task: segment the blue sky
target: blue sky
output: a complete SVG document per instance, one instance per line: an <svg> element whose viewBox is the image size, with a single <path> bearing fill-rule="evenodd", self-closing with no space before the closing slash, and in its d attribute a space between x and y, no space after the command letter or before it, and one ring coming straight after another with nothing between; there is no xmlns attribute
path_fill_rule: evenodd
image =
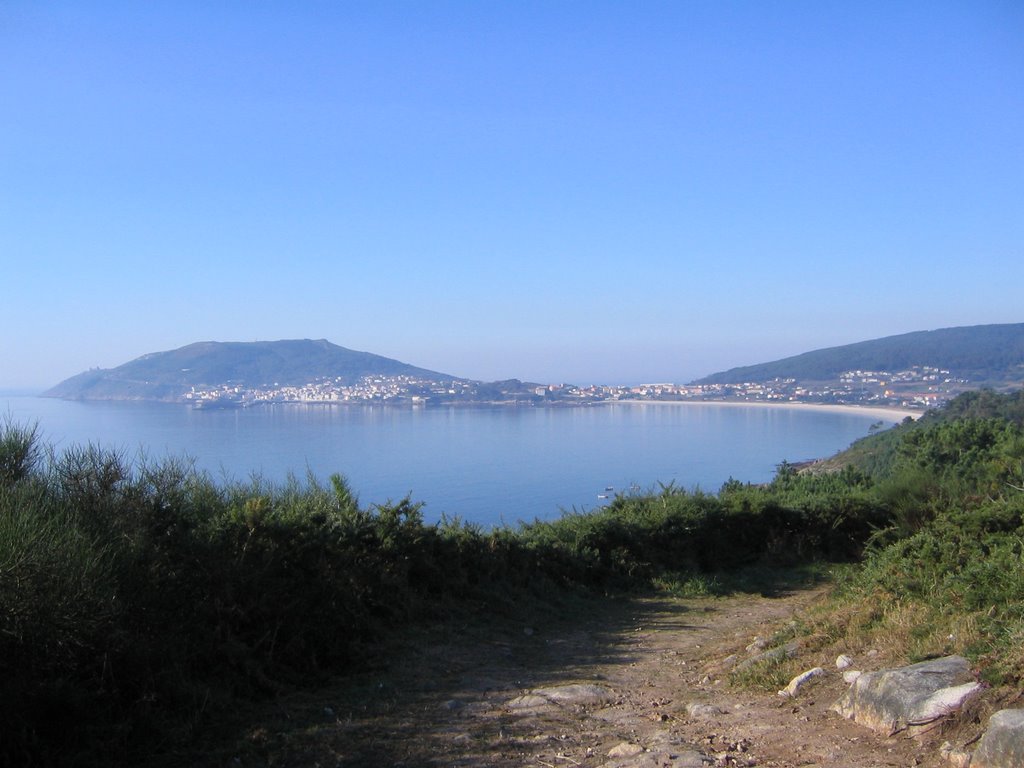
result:
<svg viewBox="0 0 1024 768"><path fill-rule="evenodd" d="M45 387L87 368L115 366L142 354L200 341L317 338L463 376L577 382L685 381L725 368L890 334L950 326L1024 321L1024 4L1013 2L366 2L10 2L0 4L0 264L5 284L0 309L0 387Z"/></svg>

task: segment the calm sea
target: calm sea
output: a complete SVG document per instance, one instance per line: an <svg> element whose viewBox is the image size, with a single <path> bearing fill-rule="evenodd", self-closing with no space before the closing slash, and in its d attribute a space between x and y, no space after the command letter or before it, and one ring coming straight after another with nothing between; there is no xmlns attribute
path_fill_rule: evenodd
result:
<svg viewBox="0 0 1024 768"><path fill-rule="evenodd" d="M245 480L255 474L276 482L284 480L290 472L304 478L308 470L324 481L335 471L346 476L364 505L410 496L423 503L427 521L439 520L442 513L487 525L557 517L563 509L594 509L616 493L657 488L659 483L715 491L730 477L747 482L767 482L781 460L797 461L830 455L866 434L879 415L793 409L699 405L617 404L572 408L414 408L281 405L239 410L198 411L182 405L127 403L81 403L30 397L0 397L0 410L21 424L38 423L45 441L57 447L93 443L123 451L128 455L188 457L216 479Z"/></svg>

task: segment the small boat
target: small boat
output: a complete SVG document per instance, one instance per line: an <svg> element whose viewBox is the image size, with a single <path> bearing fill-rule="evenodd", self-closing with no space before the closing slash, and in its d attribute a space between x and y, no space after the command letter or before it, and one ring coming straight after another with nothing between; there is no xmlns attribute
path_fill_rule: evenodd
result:
<svg viewBox="0 0 1024 768"><path fill-rule="evenodd" d="M597 497L599 499L607 499L609 495L605 494L598 494Z"/></svg>
<svg viewBox="0 0 1024 768"><path fill-rule="evenodd" d="M606 486L605 489L605 491L609 492L614 490L614 486Z"/></svg>

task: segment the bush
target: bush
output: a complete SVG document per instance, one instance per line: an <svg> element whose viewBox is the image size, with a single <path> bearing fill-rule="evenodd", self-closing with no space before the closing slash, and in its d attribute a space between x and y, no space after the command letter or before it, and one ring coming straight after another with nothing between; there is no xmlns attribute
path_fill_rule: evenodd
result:
<svg viewBox="0 0 1024 768"><path fill-rule="evenodd" d="M1011 643L1024 637L1024 525L1024 431L1007 421L950 422L935 418L930 425L900 427L878 477L852 467L829 475L808 475L783 463L773 482L761 487L730 481L715 495L668 486L643 494L620 495L602 510L567 513L557 520L489 530L454 519L426 526L420 505L408 499L363 507L340 475L321 485L313 476L276 486L261 480L219 486L184 461L136 462L96 446L74 447L57 456L40 445L36 431L7 424L0 433L0 669L6 684L0 707L0 763L130 764L156 744L182 740L234 700L268 695L320 675L359 668L394 627L467 609L502 612L573 589L602 593L633 589L722 589L729 572L762 573L767 566L858 560L867 551L864 569L850 581L847 598L873 608L846 614L870 617L872 631L901 620L921 654L943 647L949 635L980 661L1001 653L985 667L1008 679L1024 672L1023 651L1011 652Z"/></svg>

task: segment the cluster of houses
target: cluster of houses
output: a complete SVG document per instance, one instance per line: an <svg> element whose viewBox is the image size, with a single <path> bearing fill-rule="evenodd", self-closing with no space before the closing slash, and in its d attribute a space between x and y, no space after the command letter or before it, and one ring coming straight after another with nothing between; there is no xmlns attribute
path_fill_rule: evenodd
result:
<svg viewBox="0 0 1024 768"><path fill-rule="evenodd" d="M354 383L338 378L326 378L301 385L277 385L254 387L233 383L202 389L194 388L183 397L197 407L242 407L266 403L384 404L479 403L570 405L629 400L691 400L745 402L796 402L911 407L933 407L969 388L968 382L954 376L947 370L925 366L917 366L898 372L852 370L842 373L837 379L824 382L803 382L790 378L758 382L683 385L664 383L629 386L552 384L548 385L528 384L515 380L487 384L463 379L433 380L405 375L391 376L365 376Z"/></svg>
<svg viewBox="0 0 1024 768"><path fill-rule="evenodd" d="M340 377L333 379L325 378L301 385L274 385L254 387L231 383L205 389L193 387L183 398L197 406L246 406L269 403L352 403L425 402L431 398L446 398L456 396L469 388L472 383L460 380L436 381L407 376L381 376L364 376L354 383L349 383Z"/></svg>
<svg viewBox="0 0 1024 768"><path fill-rule="evenodd" d="M844 372L835 380L813 382L799 381L793 378L778 379L762 382L705 385L688 388L685 397L747 401L797 402L906 407L933 407L972 387L967 380L955 376L948 370L925 366L915 366L898 372L853 370Z"/></svg>

